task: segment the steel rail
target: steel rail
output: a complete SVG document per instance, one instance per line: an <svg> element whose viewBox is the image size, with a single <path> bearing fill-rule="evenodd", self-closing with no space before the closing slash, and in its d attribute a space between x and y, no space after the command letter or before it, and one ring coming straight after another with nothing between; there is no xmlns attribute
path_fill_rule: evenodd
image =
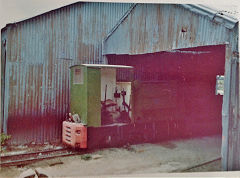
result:
<svg viewBox="0 0 240 178"><path fill-rule="evenodd" d="M64 148L60 148L62 149L46 150L34 152L17 154L11 155L1 156L1 159L0 166L8 166L25 165L35 161L47 159L55 158L59 157L68 156L79 154L81 154L81 152L73 150L71 150Z"/></svg>
<svg viewBox="0 0 240 178"><path fill-rule="evenodd" d="M203 163L192 166L189 167L182 170L181 171L181 172L185 172L190 170L193 169L201 167L212 163L217 161L221 160L221 157L214 159Z"/></svg>

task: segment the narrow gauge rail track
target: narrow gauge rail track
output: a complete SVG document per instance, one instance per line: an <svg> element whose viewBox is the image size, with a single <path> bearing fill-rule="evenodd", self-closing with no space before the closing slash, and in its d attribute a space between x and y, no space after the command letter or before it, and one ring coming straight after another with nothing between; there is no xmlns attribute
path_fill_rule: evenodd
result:
<svg viewBox="0 0 240 178"><path fill-rule="evenodd" d="M189 167L183 170L180 171L182 172L201 172L201 170L212 164L216 164L217 162L221 161L221 157L214 159L210 161L204 162L204 163Z"/></svg>
<svg viewBox="0 0 240 178"><path fill-rule="evenodd" d="M29 164L33 162L41 160L54 158L73 155L82 154L82 152L71 149L65 148L59 148L61 149L45 150L41 151L24 153L11 155L1 156L1 159L0 166L10 166L25 165Z"/></svg>

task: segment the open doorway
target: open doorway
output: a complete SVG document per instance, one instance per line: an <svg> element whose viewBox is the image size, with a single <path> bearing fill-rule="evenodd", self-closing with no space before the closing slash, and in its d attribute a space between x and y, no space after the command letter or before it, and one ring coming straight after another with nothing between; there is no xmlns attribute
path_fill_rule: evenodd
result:
<svg viewBox="0 0 240 178"><path fill-rule="evenodd" d="M216 77L219 75L224 75L225 55L225 45L219 45L217 46L207 46L192 48L182 49L156 53L139 55L107 55L108 63L113 64L134 66L135 71L134 76L135 80L132 91L133 97L133 115L135 123L157 123L161 123L161 128L166 122L166 127L172 126L172 133L166 132L158 130L158 134L169 136L171 133L170 139L215 135L221 136L222 128L221 126L222 122L221 118L223 95L216 95ZM129 74L122 73L117 76L119 80Z"/></svg>

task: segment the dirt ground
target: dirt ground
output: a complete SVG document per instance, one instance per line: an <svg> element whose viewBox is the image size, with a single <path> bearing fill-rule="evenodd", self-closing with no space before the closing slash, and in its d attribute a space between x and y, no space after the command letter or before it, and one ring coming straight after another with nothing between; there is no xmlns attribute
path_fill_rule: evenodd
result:
<svg viewBox="0 0 240 178"><path fill-rule="evenodd" d="M48 176L67 177L91 176L110 175L122 175L145 174L173 172L181 172L188 168L221 157L221 137L217 136L210 137L205 137L193 139L173 141L156 144L146 144L134 145L123 148L115 148L103 149L87 155L79 155L40 161L24 167L15 167L1 168L0 177L17 177L24 171L30 168L34 169L41 168ZM220 161L201 167L198 171L221 171Z"/></svg>

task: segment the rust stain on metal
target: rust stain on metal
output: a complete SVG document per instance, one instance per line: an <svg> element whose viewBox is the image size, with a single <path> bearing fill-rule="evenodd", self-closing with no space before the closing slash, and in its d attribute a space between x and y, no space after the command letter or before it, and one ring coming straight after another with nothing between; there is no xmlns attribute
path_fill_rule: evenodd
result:
<svg viewBox="0 0 240 178"><path fill-rule="evenodd" d="M175 29L174 28L175 18L175 14L173 13L171 13L169 18L168 27L168 37L169 41L173 41L174 39L173 40L174 36L174 33ZM169 48L172 48L172 43L169 43Z"/></svg>
<svg viewBox="0 0 240 178"><path fill-rule="evenodd" d="M164 24L163 21L162 17L163 19L163 12L161 6L158 6L157 9L157 20L158 32L156 33L160 32L159 35L163 33L163 29L161 28L163 28L162 24ZM157 42L160 46L160 48L163 44L162 45L162 41L158 36L158 42ZM154 46L154 50L157 50L157 46Z"/></svg>
<svg viewBox="0 0 240 178"><path fill-rule="evenodd" d="M178 37L179 36L179 32L180 30L179 25L177 25L177 29L176 32L177 30L176 35ZM178 46L178 39L177 37L176 40L176 46Z"/></svg>

